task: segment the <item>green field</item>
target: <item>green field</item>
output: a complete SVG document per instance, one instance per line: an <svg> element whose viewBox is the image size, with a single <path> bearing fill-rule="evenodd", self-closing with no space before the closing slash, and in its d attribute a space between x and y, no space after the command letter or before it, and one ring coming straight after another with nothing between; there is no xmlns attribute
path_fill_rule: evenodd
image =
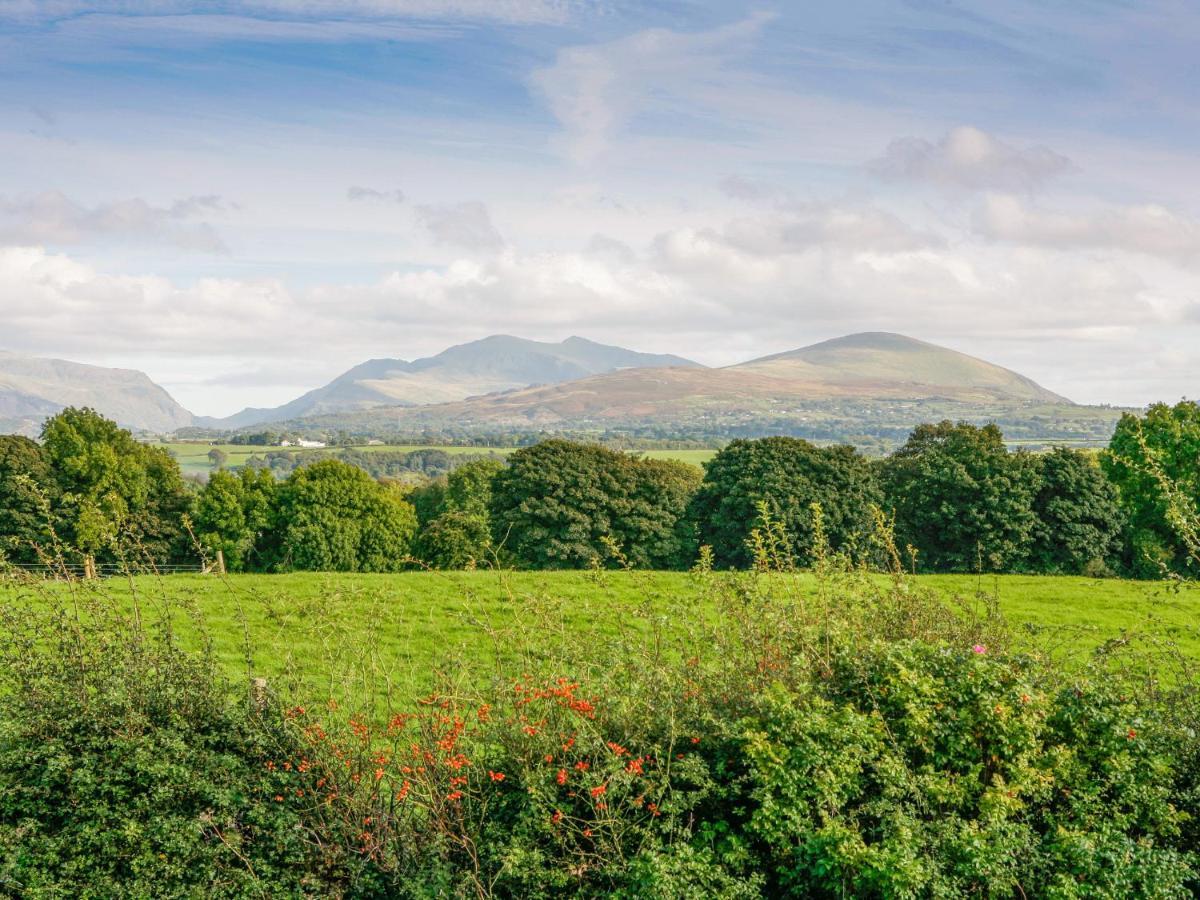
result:
<svg viewBox="0 0 1200 900"><path fill-rule="evenodd" d="M207 454L215 447L227 454L227 467L234 468L240 467L252 456L274 451L286 451L303 455L313 454L326 455L336 452L336 448L321 448L271 447L208 443L203 441L164 442L153 443L175 456L184 475L205 474L213 469ZM513 448L492 448L472 446L406 444L408 445L364 445L353 448L367 452L391 452L404 453L420 450L439 450L454 455L494 454L503 456L513 452ZM678 460L699 466L713 457L717 451L712 449L685 449L679 450L655 449L637 452L648 458Z"/></svg>
<svg viewBox="0 0 1200 900"><path fill-rule="evenodd" d="M127 607L135 595L145 621L169 606L177 630L187 643L196 643L196 621L203 621L216 653L228 672L302 681L310 694L345 696L390 689L400 701L430 687L437 668L485 666L512 636L511 628L542 629L551 646L562 642L554 633L561 628L587 640L610 641L622 634L644 634L655 617L670 630L691 603L702 604L703 583L685 573L637 572L478 572L419 572L390 575L315 574L147 577L96 581L77 588L83 600L102 597ZM1021 640L1058 653L1075 666L1106 640L1132 632L1170 643L1185 657L1200 663L1200 590L1157 583L1042 576L921 576L916 583L962 597L992 595ZM46 591L67 592L61 584L0 582L0 600L22 606L44 600ZM797 576L801 592L816 590L813 576ZM1039 626L1037 635L1026 633L1025 625Z"/></svg>

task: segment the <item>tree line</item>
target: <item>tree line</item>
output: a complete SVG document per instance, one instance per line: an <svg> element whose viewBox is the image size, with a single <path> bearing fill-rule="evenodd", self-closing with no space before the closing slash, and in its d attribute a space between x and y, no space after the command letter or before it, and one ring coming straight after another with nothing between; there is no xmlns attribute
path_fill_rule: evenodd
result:
<svg viewBox="0 0 1200 900"><path fill-rule="evenodd" d="M415 488L377 477L346 461L329 458L290 471L282 480L265 467L215 472L199 490L183 480L175 460L90 410L68 409L47 421L39 442L16 436L0 438L0 549L11 562L35 562L51 548L114 562L141 560L160 563L222 553L231 570L395 571L417 565L454 568L493 564L545 569L601 565L665 569L689 569L703 551L717 568L744 568L753 562L752 532L778 535L777 552L795 566L807 566L827 548L865 565L877 560L879 529L889 529L906 566L925 572L1027 572L1155 577L1189 571L1189 526L1200 507L1200 405L1186 401L1123 416L1106 451L1009 452L998 427L946 422L918 425L901 448L882 460L870 460L850 446L818 446L792 436L734 440L701 469L679 462L655 460L556 437L515 451L505 461L477 457Z"/></svg>

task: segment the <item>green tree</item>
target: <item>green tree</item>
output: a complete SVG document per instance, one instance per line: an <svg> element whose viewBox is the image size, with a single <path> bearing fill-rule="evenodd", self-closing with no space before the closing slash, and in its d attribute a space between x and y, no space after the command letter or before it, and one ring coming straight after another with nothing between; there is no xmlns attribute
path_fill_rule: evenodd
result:
<svg viewBox="0 0 1200 900"><path fill-rule="evenodd" d="M595 445L552 439L514 452L493 481L491 507L492 529L495 541L525 566L537 568L580 568L609 557L608 542L614 542L633 567L663 568L679 562L687 503L677 471ZM671 485L671 490L654 491L654 485Z"/></svg>
<svg viewBox="0 0 1200 900"><path fill-rule="evenodd" d="M1093 453L1065 448L1056 448L1048 453L1032 457L1037 467L1038 485L1032 506L1037 520L1029 563L1035 571L1047 573L1080 574L1095 570L1104 571L1116 564L1122 547L1124 513L1120 507L1116 488L1106 477Z"/></svg>
<svg viewBox="0 0 1200 900"><path fill-rule="evenodd" d="M262 567L261 544L272 522L276 481L269 470L246 467L235 473L219 471L213 473L197 498L193 518L196 537L209 555L214 556L219 551L223 552L227 568L233 571Z"/></svg>
<svg viewBox="0 0 1200 900"><path fill-rule="evenodd" d="M430 566L446 569L457 569L489 559L494 553L489 509L492 495L492 481L504 466L499 460L480 458L453 469L447 477L445 485L435 494L439 499L437 515L423 523L416 545L417 555Z"/></svg>
<svg viewBox="0 0 1200 900"><path fill-rule="evenodd" d="M1144 415L1125 414L1118 423L1107 450L1101 454L1101 463L1107 475L1117 487L1121 504L1128 519L1128 564L1133 574L1143 577L1158 577L1166 570L1181 573L1194 566L1196 548L1189 548L1182 532L1187 521L1195 522L1200 514L1200 403L1183 401L1173 406L1160 403L1150 407Z"/></svg>
<svg viewBox="0 0 1200 900"><path fill-rule="evenodd" d="M228 460L228 454L219 448L214 447L207 454L208 458L213 469L220 470L224 468Z"/></svg>
<svg viewBox="0 0 1200 900"><path fill-rule="evenodd" d="M130 432L91 409L67 408L44 424L41 438L61 492L60 509L63 535L71 545L102 560L147 558L157 563L189 554L188 538L182 522L192 502L176 462L165 450L136 441Z"/></svg>
<svg viewBox="0 0 1200 900"><path fill-rule="evenodd" d="M49 551L52 541L52 507L57 501L58 490L48 454L39 444L23 436L0 436L0 558L19 563L33 563L39 560L39 548Z"/></svg>
<svg viewBox="0 0 1200 900"><path fill-rule="evenodd" d="M297 470L278 488L273 546L275 567L286 570L349 571L380 572L401 570L406 564L417 523L414 509L397 489L383 486L359 469L335 459L325 459Z"/></svg>
<svg viewBox="0 0 1200 900"><path fill-rule="evenodd" d="M688 508L702 482L703 472L696 466L673 460L638 459L635 463L635 479L629 509L620 525L622 550L629 564L638 568L671 569L686 569L695 561L697 550L697 530Z"/></svg>
<svg viewBox="0 0 1200 900"><path fill-rule="evenodd" d="M492 484L496 476L504 467L504 463L494 459L478 459L457 467L448 474L444 502L444 511L456 510L485 516L491 504Z"/></svg>
<svg viewBox="0 0 1200 900"><path fill-rule="evenodd" d="M872 529L872 506L881 503L872 468L853 448L846 446L819 448L801 438L771 437L755 440L736 440L723 449L707 464L704 479L691 505L701 543L711 546L716 563L722 566L747 567L754 556L748 544L752 530L760 523L759 505L765 502L773 519L785 528L795 562L802 565L811 564L814 540L813 504L821 505L827 537L833 550L857 553L866 547L862 538Z"/></svg>
<svg viewBox="0 0 1200 900"><path fill-rule="evenodd" d="M999 427L946 422L918 425L905 444L882 465L882 479L888 504L895 516L897 537L901 546L911 546L918 551L917 565L928 571L1013 571L1027 562L1037 521L1032 504L1038 481L1036 468L1023 456L1007 453Z"/></svg>

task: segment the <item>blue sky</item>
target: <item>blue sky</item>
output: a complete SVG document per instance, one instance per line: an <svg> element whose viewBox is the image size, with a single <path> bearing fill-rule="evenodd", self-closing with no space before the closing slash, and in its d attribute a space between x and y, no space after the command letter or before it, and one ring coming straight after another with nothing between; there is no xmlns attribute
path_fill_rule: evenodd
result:
<svg viewBox="0 0 1200 900"><path fill-rule="evenodd" d="M895 330L943 343L1015 368L1080 401L1137 404L1195 394L1200 364L1200 82L1200 13L1192 3L1066 3L844 2L836 4L627 3L598 0L247 0L200 4L173 0L0 0L0 348L144 369L198 414L282 402L370 356L415 357L497 331L553 340L572 334L724 364L858 330Z"/></svg>

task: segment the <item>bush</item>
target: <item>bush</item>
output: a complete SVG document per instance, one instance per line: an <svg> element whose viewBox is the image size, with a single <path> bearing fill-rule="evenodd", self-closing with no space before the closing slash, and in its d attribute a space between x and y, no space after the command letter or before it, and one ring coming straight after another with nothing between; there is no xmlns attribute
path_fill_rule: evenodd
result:
<svg viewBox="0 0 1200 900"><path fill-rule="evenodd" d="M152 632L84 595L71 615L61 608L35 615L6 612L0 680L0 892L27 897L278 896L333 893L352 880L357 859L343 869L338 859L310 842L297 809L284 802L278 777L265 767L269 752L287 732L268 697L254 703L245 687L238 693L218 675L210 656L181 652L166 633Z"/></svg>

